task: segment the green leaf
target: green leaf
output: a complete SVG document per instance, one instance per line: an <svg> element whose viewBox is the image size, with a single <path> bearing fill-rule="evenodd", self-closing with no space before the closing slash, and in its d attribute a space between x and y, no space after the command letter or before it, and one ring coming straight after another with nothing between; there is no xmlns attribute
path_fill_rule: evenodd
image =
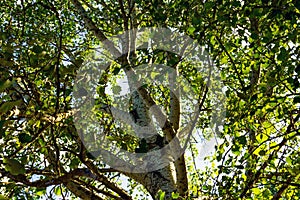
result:
<svg viewBox="0 0 300 200"><path fill-rule="evenodd" d="M165 192L160 190L158 193L159 199L161 200L165 200Z"/></svg>
<svg viewBox="0 0 300 200"><path fill-rule="evenodd" d="M1 92L10 87L13 83L13 81L11 81L8 79L5 81L0 81L0 92Z"/></svg>
<svg viewBox="0 0 300 200"><path fill-rule="evenodd" d="M292 159L289 157L287 157L286 160L287 164L292 165Z"/></svg>
<svg viewBox="0 0 300 200"><path fill-rule="evenodd" d="M36 194L38 196L44 196L46 194L46 190L44 189L37 189Z"/></svg>
<svg viewBox="0 0 300 200"><path fill-rule="evenodd" d="M281 47L280 50L280 52L278 56L277 57L278 60L283 61L287 59L287 52L285 48L283 47Z"/></svg>
<svg viewBox="0 0 300 200"><path fill-rule="evenodd" d="M151 79L155 79L157 76L158 75L161 73L157 72L154 71L150 73L150 75Z"/></svg>
<svg viewBox="0 0 300 200"><path fill-rule="evenodd" d="M245 136L241 136L236 139L238 140L240 144L245 145L246 145L247 141Z"/></svg>
<svg viewBox="0 0 300 200"><path fill-rule="evenodd" d="M178 199L179 198L179 194L177 193L172 192L172 198L174 199Z"/></svg>
<svg viewBox="0 0 300 200"><path fill-rule="evenodd" d="M7 120L0 120L0 132L2 132L3 127L6 121Z"/></svg>
<svg viewBox="0 0 300 200"><path fill-rule="evenodd" d="M116 75L120 72L121 68L117 67L115 67L113 71L113 74Z"/></svg>
<svg viewBox="0 0 300 200"><path fill-rule="evenodd" d="M32 139L33 138L29 135L25 133L22 133L18 135L18 138L21 143L27 143L31 141Z"/></svg>
<svg viewBox="0 0 300 200"><path fill-rule="evenodd" d="M254 188L253 187L252 192L257 195L261 193L261 190L258 188Z"/></svg>
<svg viewBox="0 0 300 200"><path fill-rule="evenodd" d="M24 174L26 173L25 166L19 162L19 161L15 159L11 159L6 157L6 158L3 159L3 163L5 164L5 170L9 172L13 175L17 175Z"/></svg>
<svg viewBox="0 0 300 200"><path fill-rule="evenodd" d="M117 95L119 95L122 90L122 88L118 85L112 87L112 92Z"/></svg>
<svg viewBox="0 0 300 200"><path fill-rule="evenodd" d="M255 33L251 33L251 38L255 40L259 38L259 36Z"/></svg>
<svg viewBox="0 0 300 200"><path fill-rule="evenodd" d="M60 196L61 196L62 193L61 188L60 186L56 187L55 187L54 191L55 195Z"/></svg>
<svg viewBox="0 0 300 200"><path fill-rule="evenodd" d="M71 161L70 166L70 168L74 168L78 167L78 166L80 162L81 161L77 158L73 158Z"/></svg>
<svg viewBox="0 0 300 200"><path fill-rule="evenodd" d="M189 27L187 30L189 34L193 34L195 30L195 27Z"/></svg>
<svg viewBox="0 0 300 200"><path fill-rule="evenodd" d="M38 144L39 143L41 147L45 147L46 145L46 143L43 139L39 138L38 140Z"/></svg>
<svg viewBox="0 0 300 200"><path fill-rule="evenodd" d="M208 10L209 10L215 5L214 2L212 2L206 1L204 4L204 8Z"/></svg>
<svg viewBox="0 0 300 200"><path fill-rule="evenodd" d="M300 103L300 96L296 96L293 98L293 102L296 103Z"/></svg>
<svg viewBox="0 0 300 200"><path fill-rule="evenodd" d="M11 110L16 106L21 105L19 104L23 101L22 100L19 100L15 101L11 101L3 103L0 108L0 115L4 114Z"/></svg>
<svg viewBox="0 0 300 200"><path fill-rule="evenodd" d="M266 150L260 150L259 153L260 156L264 156L266 152L264 151Z"/></svg>
<svg viewBox="0 0 300 200"><path fill-rule="evenodd" d="M35 45L32 49L33 52L37 54L39 54L43 52L43 48L37 45Z"/></svg>
<svg viewBox="0 0 300 200"><path fill-rule="evenodd" d="M192 23L193 25L197 25L201 23L201 19L198 17L193 17L192 19Z"/></svg>
<svg viewBox="0 0 300 200"><path fill-rule="evenodd" d="M294 91L295 91L300 87L300 83L297 77L295 79L294 77L293 86Z"/></svg>
<svg viewBox="0 0 300 200"><path fill-rule="evenodd" d="M0 200L9 200L9 197L8 197L4 195L0 194Z"/></svg>

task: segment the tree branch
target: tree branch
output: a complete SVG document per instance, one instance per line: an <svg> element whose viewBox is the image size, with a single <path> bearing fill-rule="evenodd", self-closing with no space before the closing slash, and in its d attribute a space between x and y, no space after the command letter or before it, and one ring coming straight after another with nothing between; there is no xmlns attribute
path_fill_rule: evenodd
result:
<svg viewBox="0 0 300 200"><path fill-rule="evenodd" d="M234 70L237 75L239 81L242 87L243 92L247 91L246 90L244 83L241 78L236 66L234 61L230 54L229 53L226 49L226 48L223 44L221 40L217 35L216 37L217 41L218 41L221 46L221 47L228 57L233 66Z"/></svg>
<svg viewBox="0 0 300 200"><path fill-rule="evenodd" d="M82 198L83 200L87 200L91 199L96 200L104 200L104 199L96 195L91 191L85 188L81 185L73 181L69 181L64 184L68 189L78 197Z"/></svg>
<svg viewBox="0 0 300 200"><path fill-rule="evenodd" d="M71 0L73 4L76 8L83 19L87 28L94 33L97 38L103 43L105 49L109 51L115 58L119 58L122 55L120 51L114 46L113 42L112 42L104 35L103 31L100 30L92 20L88 17L86 12L79 1L77 0Z"/></svg>

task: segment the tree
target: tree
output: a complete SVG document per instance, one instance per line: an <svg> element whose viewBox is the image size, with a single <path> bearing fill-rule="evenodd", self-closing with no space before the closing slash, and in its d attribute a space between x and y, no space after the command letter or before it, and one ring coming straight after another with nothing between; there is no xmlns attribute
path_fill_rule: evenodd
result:
<svg viewBox="0 0 300 200"><path fill-rule="evenodd" d="M56 195L64 198L101 199L134 199L133 188L139 188L137 199L160 198L187 199L205 197L213 199L300 199L299 182L299 109L300 101L299 78L299 24L300 6L298 1L204 1L126 1L90 0L40 1L15 1L5 0L0 3L1 16L0 47L0 115L1 181L1 191L7 198L22 199L37 199L46 195ZM148 48L135 49L136 30L146 27L164 28L170 31L187 35L203 47L212 59L207 71L199 71L196 63L186 61L184 54ZM190 149L192 156L181 154L176 159L166 162L158 169L143 171L120 170L115 164L138 166L138 160L147 160L143 153L153 152L166 146L174 140L174 147L167 149L166 155L171 155L171 151L183 152L185 146ZM213 136L218 140L214 156L207 158L210 164L205 170L199 170L192 160L197 156L195 131L200 131L206 139ZM107 146L100 151L93 151L83 139L93 140L82 136L89 121L78 111L90 111L99 124L100 129L92 130L102 134L94 137L105 137ZM150 81L159 79L159 74L144 71L153 64L171 66L164 85L150 82L133 89L139 78L135 72L142 70ZM96 61L101 72L95 88L97 95L93 95L86 89L89 85L84 69ZM129 102L115 97L123 90L118 83L122 76L128 77L128 85L132 91ZM124 161L108 150L113 147L137 155L135 160ZM165 123L149 128L157 134L142 138L135 134L142 134L143 128L156 121L152 118ZM103 48L102 55L112 55L110 64L102 68L103 57L96 53L99 46ZM226 116L215 106L222 101L226 103ZM120 39L125 50L120 51L115 45L115 39ZM115 106L116 101L126 109L127 116ZM221 126L211 129L211 119ZM213 79L215 71L220 74L221 80ZM182 107L192 108L192 112L183 112ZM85 103L91 99L93 103L92 109ZM226 92L226 100L222 100L222 92ZM177 40L183 47L185 40ZM139 128L141 132L134 130L135 124ZM160 39L170 36L161 34ZM110 163L105 157L113 158ZM215 93L217 87L223 90ZM80 108L80 103L88 107Z"/></svg>

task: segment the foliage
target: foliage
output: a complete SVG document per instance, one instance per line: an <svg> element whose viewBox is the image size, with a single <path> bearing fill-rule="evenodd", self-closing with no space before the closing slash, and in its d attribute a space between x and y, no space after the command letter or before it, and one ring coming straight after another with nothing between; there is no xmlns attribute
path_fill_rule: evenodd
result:
<svg viewBox="0 0 300 200"><path fill-rule="evenodd" d="M295 0L261 1L217 0L197 1L178 0L174 1L164 0L127 1L89 0L77 1L37 0L21 1L3 0L0 5L0 149L2 153L0 163L2 199L38 199L44 196L51 199L58 195L64 198L103 199L134 199L134 188L139 187L138 199L147 198L152 195L150 186L145 184L139 179L143 174L122 173L111 168L100 160L95 160L92 154L85 149L75 128L72 104L74 82L78 70L89 57L94 48L100 45L102 41L97 34L102 31L107 38L122 33L127 29L146 27L168 27L186 34L205 47L213 59L215 66L219 71L226 90L226 118L219 134L214 156L205 159L210 163L204 170L198 169L193 160L197 153L192 138L188 145L192 153L191 157L186 156L186 176L189 182L188 190L172 192L170 197L175 199L184 198L190 199L202 196L219 199L300 199L299 121L300 113L300 63L299 28L300 4ZM127 151L145 150L138 139L122 129L109 114L98 110L96 114L103 130L112 133L107 137L116 145ZM104 102L109 104L115 100L104 93L111 86L112 93L119 94L121 89L117 84L118 75L126 68L115 61L110 66L97 88L99 105ZM150 52L136 51L136 65L149 63L149 59L158 64L166 63L170 65L178 62L178 57L160 52ZM196 95L204 98L203 86L203 77L199 76L188 63L182 62L178 67L179 73L190 81ZM167 88L150 84L144 86L149 92L152 99L168 113L172 110L170 104L170 94ZM207 137L211 135L208 130L212 107L209 96L205 101L203 110L194 129L201 130ZM76 2L80 4L88 17L98 29L94 30L89 28ZM164 199L168 194L156 187L157 197ZM185 115L181 125L190 120L189 115ZM128 186L121 182L127 178ZM150 74L154 79L158 74ZM153 187L159 182L152 182Z"/></svg>

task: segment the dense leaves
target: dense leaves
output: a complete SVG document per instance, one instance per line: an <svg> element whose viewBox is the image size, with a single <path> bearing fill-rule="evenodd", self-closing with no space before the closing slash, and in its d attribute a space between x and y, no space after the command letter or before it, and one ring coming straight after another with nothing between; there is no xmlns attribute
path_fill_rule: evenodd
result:
<svg viewBox="0 0 300 200"><path fill-rule="evenodd" d="M61 197L67 199L78 198L87 199L149 199L154 190L158 199L169 197L177 199L184 195L186 199L204 196L215 199L300 199L299 121L300 115L300 58L299 54L300 6L299 1L286 0L276 1L256 1L220 0L194 1L180 0L172 1L144 0L129 1L87 0L82 1L2 0L0 5L0 149L2 153L0 161L1 187L1 199L32 199ZM90 59L94 48L101 44L102 40L96 35L100 32L109 38L130 29L144 27L167 27L186 34L203 46L213 59L216 68L220 74L226 93L226 116L216 138L215 155L205 159L209 166L199 168L199 164L195 164L197 159L199 138L193 135L188 145L191 155L185 157L188 182L188 190L182 191L178 189L169 193L157 182L151 182L153 188L143 182L151 175L123 173L113 169L101 160L95 160L94 155L85 148L74 125L74 111L72 107L73 87L77 72L84 62ZM149 145L135 137L113 118L108 112L100 111L101 105L117 102L112 96L118 96L123 91L117 81L127 67L116 59L110 65L99 81L95 112L101 128L113 145L130 152L147 152ZM213 136L208 124L214 107L209 96L205 98L203 77L196 72L190 63L181 61L178 56L159 51L151 51L147 49L138 49L130 59L134 66L151 63L173 65L178 63L178 73L188 81L193 91L183 88L182 93L197 95L205 100L201 113L194 128L194 132L201 132L203 137ZM161 84L147 83L143 87L150 93L150 97L167 113L172 113L170 91ZM179 126L183 126L193 119L190 113L181 113L183 117ZM89 28L85 16L93 22L97 30ZM90 95L84 88L78 88L82 96ZM149 78L155 79L159 78L159 73L150 73ZM158 177L158 181L164 179L153 172L150 177ZM80 4L85 14L76 6L76 2Z"/></svg>

